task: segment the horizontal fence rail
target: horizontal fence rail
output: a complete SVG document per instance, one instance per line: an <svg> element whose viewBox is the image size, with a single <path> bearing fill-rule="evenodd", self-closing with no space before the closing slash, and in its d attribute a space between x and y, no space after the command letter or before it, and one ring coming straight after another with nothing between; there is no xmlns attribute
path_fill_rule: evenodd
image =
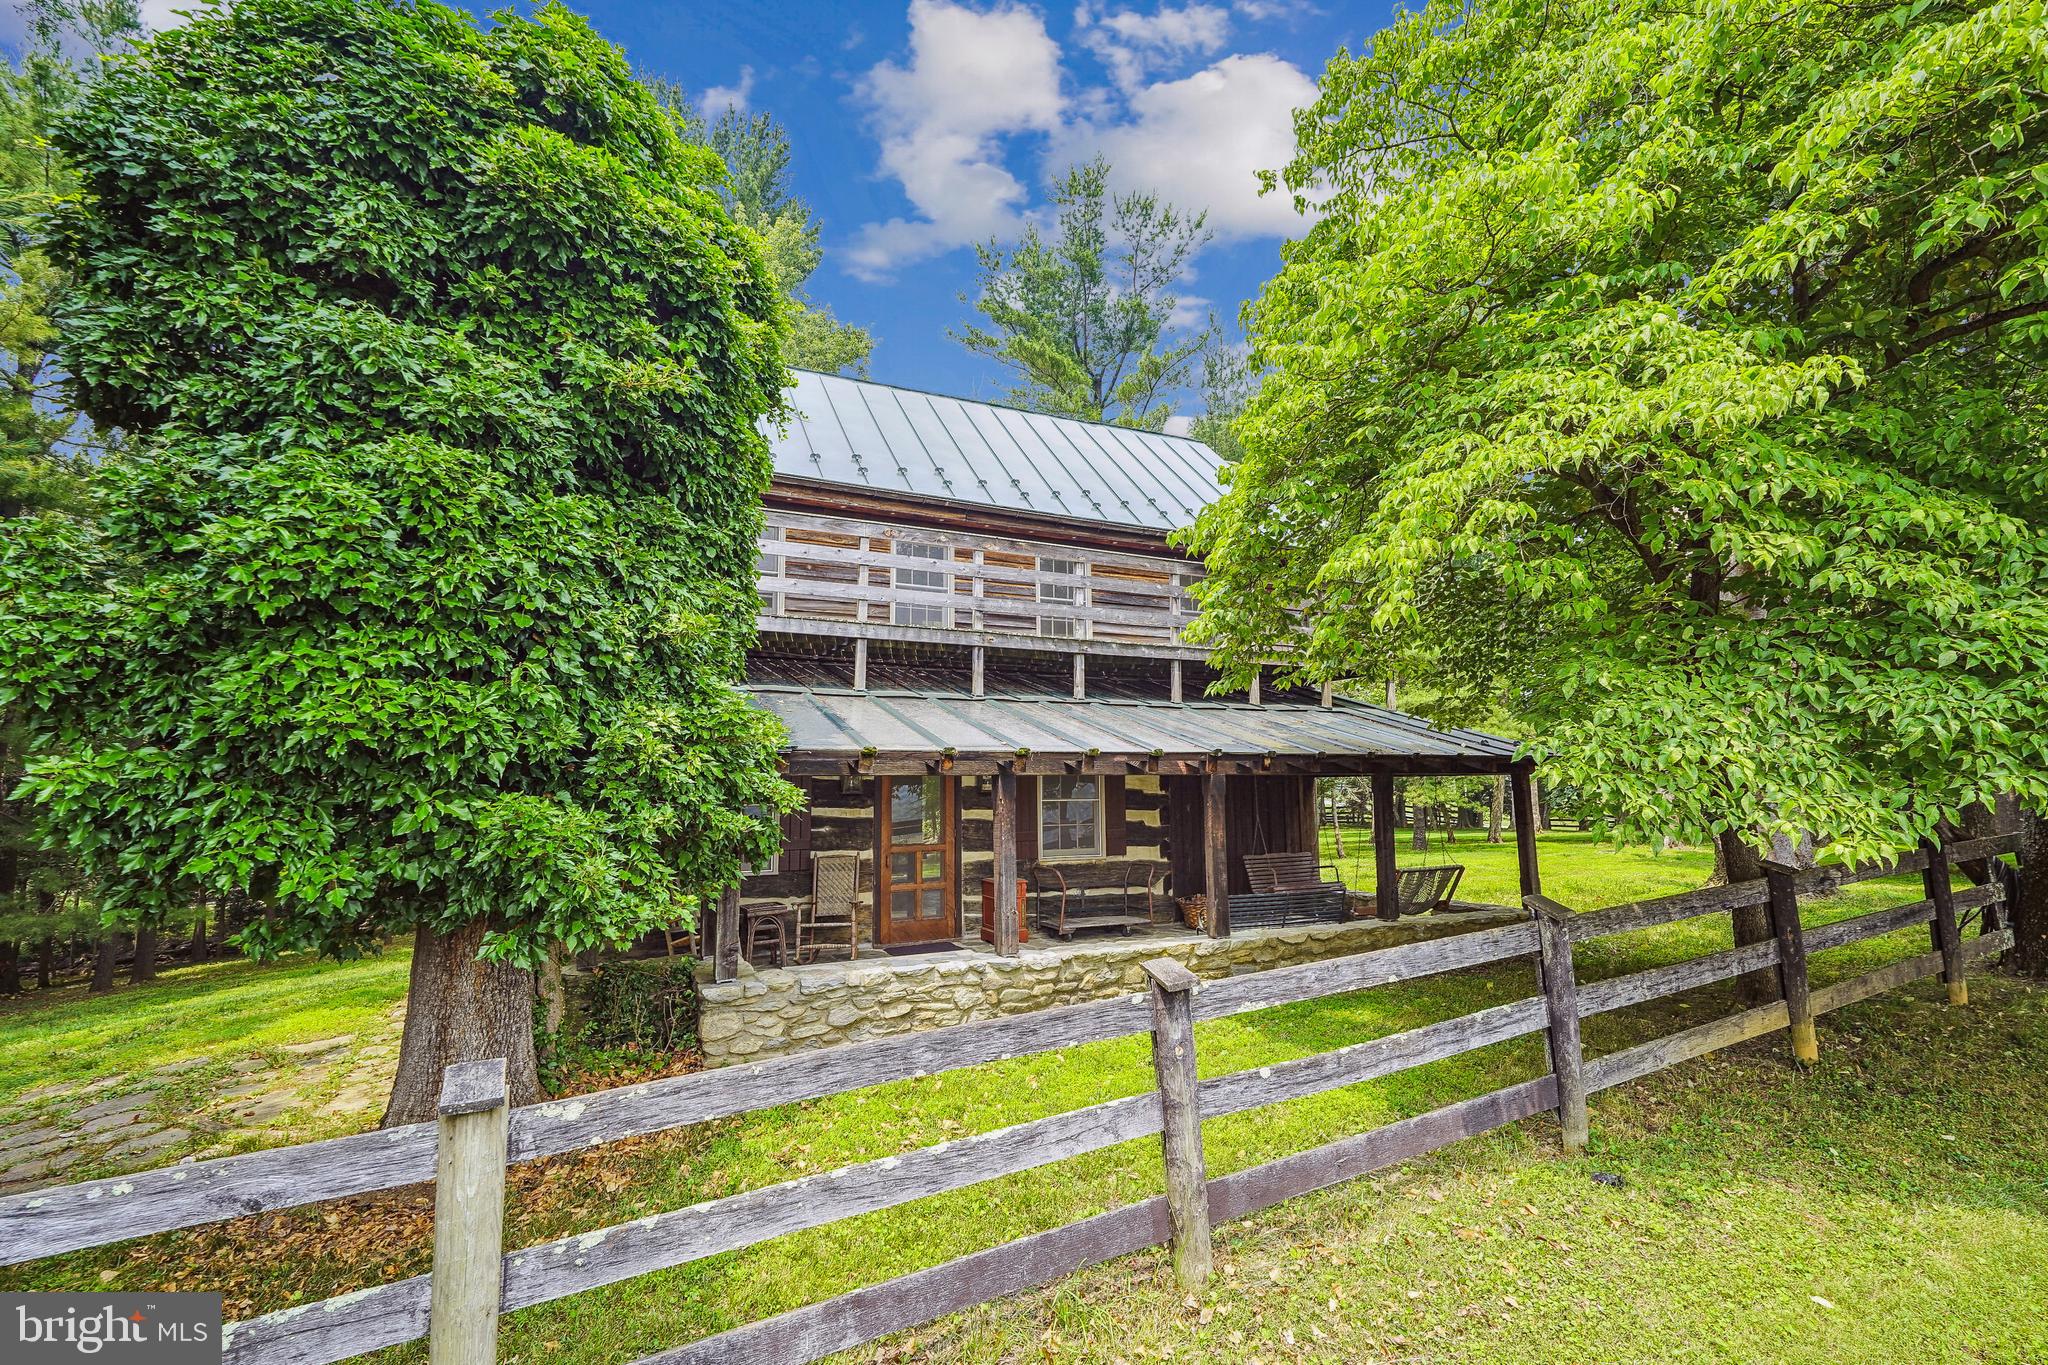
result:
<svg viewBox="0 0 2048 1365"><path fill-rule="evenodd" d="M642 1365L738 1359L812 1360L1146 1247L1174 1245L1176 1273L1197 1280L1208 1273L1208 1227L1546 1111L1559 1115L1568 1149L1584 1144L1586 1096L1790 1025L1799 1062L1814 1017L1929 976L1945 977L1953 1003L1965 1002L1964 971L2010 946L2001 880L1951 893L1949 866L2000 857L2018 842L2009 835L1930 848L1882 866L1802 871L1771 865L1768 879L1577 913L1533 895L1529 922L1216 981L1199 982L1176 962L1153 964L1150 992L815 1051L506 1110L500 1068L451 1067L438 1122L32 1192L0 1200L0 1265L239 1216L438 1180L436 1272L231 1324L223 1340L225 1361L318 1365L432 1335L439 1358L482 1361L503 1313L1156 1135L1167 1145L1168 1194L662 1352ZM506 1166L619 1140L975 1065L1141 1034L1150 1034L1161 1088L507 1252L494 1240ZM1246 1170L1210 1179L1200 1168L1200 1122L1358 1084L1535 1034L1547 1037L1547 1075ZM1542 994L1291 1061L1195 1081L1190 1024L1510 960L1535 964ZM1776 937L1601 981L1577 981L1573 944L1757 904L1772 907ZM1583 1058L1578 1021L1764 970L1777 973L1780 999L1603 1056ZM1921 871L1928 895L1913 902L1808 929L1796 902L1869 877ZM1928 923L1933 950L1809 992L1807 956ZM1980 914L1978 934L1960 939L1960 925Z"/></svg>

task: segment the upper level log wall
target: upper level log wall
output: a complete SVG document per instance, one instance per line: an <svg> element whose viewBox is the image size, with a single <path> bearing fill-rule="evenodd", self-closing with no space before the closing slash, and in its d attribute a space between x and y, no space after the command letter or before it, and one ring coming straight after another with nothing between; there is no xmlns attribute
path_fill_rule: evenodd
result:
<svg viewBox="0 0 2048 1365"><path fill-rule="evenodd" d="M761 630L810 633L853 625L865 636L969 643L1032 640L1058 648L1106 647L1106 652L1147 652L1199 658L1202 652L1185 644L1181 634L1197 612L1187 588L1203 576L1200 564L1171 554L1150 556L970 531L931 528L770 508L760 547Z"/></svg>

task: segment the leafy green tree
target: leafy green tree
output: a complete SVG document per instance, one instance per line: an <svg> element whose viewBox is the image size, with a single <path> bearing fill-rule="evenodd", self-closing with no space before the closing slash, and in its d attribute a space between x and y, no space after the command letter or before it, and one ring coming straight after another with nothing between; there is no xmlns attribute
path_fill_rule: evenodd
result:
<svg viewBox="0 0 2048 1365"><path fill-rule="evenodd" d="M1189 261L1210 238L1205 213L1189 214L1146 193L1113 194L1108 187L1110 167L1101 159L1069 169L1056 188L1057 224L1049 239L1033 225L1012 248L992 243L979 249L981 280L974 304L989 326L971 324L952 335L970 350L1014 369L1021 382L1010 392L1014 403L1042 411L1158 431L1172 412L1169 394L1189 382L1214 338L1213 326L1175 341L1168 336Z"/></svg>
<svg viewBox="0 0 2048 1365"><path fill-rule="evenodd" d="M1852 857L1900 849L2002 792L2048 802L2048 690L2040 686L2040 642L2048 638L2048 490L2041 367L2048 358L2048 120L2040 2L1778 7L1738 0L1709 12L1646 3L1437 0L1329 64L1284 182L1323 213L1251 310L1253 360L1268 376L1237 428L1247 455L1193 542L1209 555L1205 623L1236 669L1293 641L1290 604L1309 604L1305 674L1380 677L1407 651L1487 661L1485 690L1508 689L1550 771L1637 838L1720 839L1732 862L1818 834Z"/></svg>
<svg viewBox="0 0 2048 1365"><path fill-rule="evenodd" d="M0 514L13 538L36 520L79 517L90 509L92 459L106 455L103 443L63 403L54 353L58 333L54 315L67 281L43 248L49 217L57 200L75 187L75 179L47 140L54 117L82 91L94 67L68 54L118 50L142 34L133 2L77 6L46 1L26 8L30 40L23 55L0 66ZM73 887L73 867L42 848L25 807L11 796L21 776L28 733L21 710L0 692L0 993L19 988L19 944L34 944L46 977L53 943L91 927L89 904Z"/></svg>
<svg viewBox="0 0 2048 1365"><path fill-rule="evenodd" d="M822 262L821 227L807 204L793 195L789 182L790 145L785 127L765 113L750 118L730 108L709 128L708 141L728 166L729 182L722 192L733 218L754 230L761 238L768 268L793 308L784 355L790 365L826 372L864 375L875 343L867 329L838 321L830 309L811 300L804 286Z"/></svg>
<svg viewBox="0 0 2048 1365"><path fill-rule="evenodd" d="M1240 347L1212 345L1203 358L1201 388L1203 411L1190 425L1189 436L1208 444L1227 464L1243 458L1244 450L1235 433L1235 425L1258 386L1257 378L1251 368L1247 351Z"/></svg>
<svg viewBox="0 0 2048 1365"><path fill-rule="evenodd" d="M728 166L728 178L719 191L733 217L759 234L768 268L791 307L783 357L791 365L824 372L864 375L875 343L867 329L838 321L830 309L812 300L805 286L822 261L821 227L809 206L792 193L789 178L790 145L786 128L766 113L750 117L730 108L708 127L695 111L686 88L665 76L641 75L660 103L675 114L690 139L708 144Z"/></svg>
<svg viewBox="0 0 2048 1365"><path fill-rule="evenodd" d="M615 51L560 6L500 17L484 32L458 11L395 0L241 0L118 58L58 133L83 185L56 243L74 278L64 349L80 408L131 433L130 453L109 476L92 571L23 582L18 555L10 594L33 629L0 631L0 672L44 742L23 786L48 827L96 877L110 912L145 919L208 898L249 897L263 909L238 936L249 952L365 953L396 931L416 935L405 1034L387 1122L430 1115L442 1064L470 1056L508 1056L516 1101L535 1097L529 972L556 945L580 951L693 916L696 890L732 884L741 859L767 856L791 789L775 775L777 731L735 688L751 633L755 545L770 459L754 423L778 404L782 307L754 236L723 210L716 155L688 143Z"/></svg>

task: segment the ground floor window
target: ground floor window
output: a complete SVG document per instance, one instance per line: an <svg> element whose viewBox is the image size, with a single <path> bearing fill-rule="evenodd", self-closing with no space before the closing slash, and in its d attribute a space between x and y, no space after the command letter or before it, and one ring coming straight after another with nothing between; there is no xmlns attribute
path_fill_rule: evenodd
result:
<svg viewBox="0 0 2048 1365"><path fill-rule="evenodd" d="M1102 784L1099 778L1091 776L1047 777L1040 780L1039 823L1041 856L1050 859L1101 856L1103 851L1102 832Z"/></svg>

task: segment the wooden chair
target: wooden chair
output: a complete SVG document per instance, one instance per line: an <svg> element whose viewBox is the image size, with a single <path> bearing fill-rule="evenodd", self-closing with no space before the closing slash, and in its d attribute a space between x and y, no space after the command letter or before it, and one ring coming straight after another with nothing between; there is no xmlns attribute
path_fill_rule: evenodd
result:
<svg viewBox="0 0 2048 1365"><path fill-rule="evenodd" d="M805 963L815 960L820 945L818 934L819 929L844 930L850 958L858 958L857 928L861 854L856 850L841 851L813 851L812 856L813 884L809 901L800 907L797 930L796 961Z"/></svg>
<svg viewBox="0 0 2048 1365"><path fill-rule="evenodd" d="M743 911L745 923L743 941L746 959L757 969L765 965L766 950L772 949L774 960L773 965L779 968L788 965L789 958L788 911L779 906L752 906Z"/></svg>

